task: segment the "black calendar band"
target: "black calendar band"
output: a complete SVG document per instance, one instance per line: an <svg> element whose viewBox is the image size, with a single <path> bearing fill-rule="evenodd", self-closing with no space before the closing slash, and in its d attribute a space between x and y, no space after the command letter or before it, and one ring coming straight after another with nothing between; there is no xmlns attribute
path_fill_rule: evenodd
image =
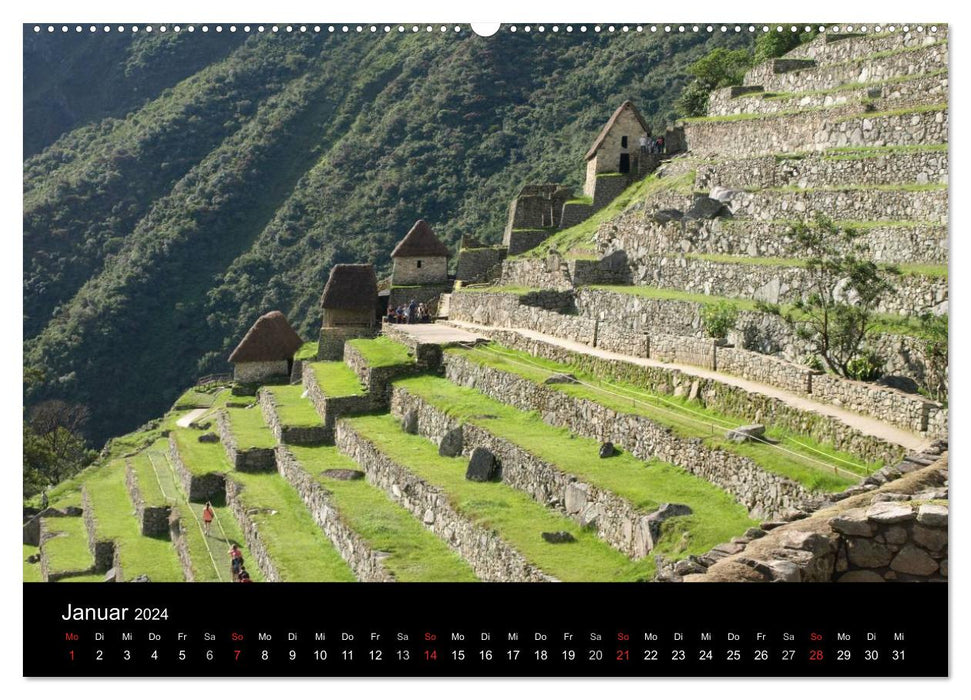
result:
<svg viewBox="0 0 971 700"><path fill-rule="evenodd" d="M25 676L282 676L339 677L370 676L486 676L759 677L946 676L948 672L947 586L932 584L647 584L284 584L213 584L75 585L25 584ZM919 592L924 614L901 613L899 603Z"/></svg>

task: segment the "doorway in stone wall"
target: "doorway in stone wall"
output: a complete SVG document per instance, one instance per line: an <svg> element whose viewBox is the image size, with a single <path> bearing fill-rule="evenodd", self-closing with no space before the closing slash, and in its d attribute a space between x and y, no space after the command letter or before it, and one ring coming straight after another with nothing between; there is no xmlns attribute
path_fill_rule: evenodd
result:
<svg viewBox="0 0 971 700"><path fill-rule="evenodd" d="M620 155L619 168L620 173L630 173L630 154L625 153Z"/></svg>

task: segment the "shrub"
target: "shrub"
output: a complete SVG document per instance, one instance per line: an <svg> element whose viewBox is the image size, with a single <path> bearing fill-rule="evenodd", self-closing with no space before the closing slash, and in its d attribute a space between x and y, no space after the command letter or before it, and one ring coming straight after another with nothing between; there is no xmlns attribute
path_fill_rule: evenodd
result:
<svg viewBox="0 0 971 700"><path fill-rule="evenodd" d="M725 300L714 304L704 304L701 310L701 319L704 330L711 337L717 339L725 338L729 332L734 328L738 317L738 310L736 306Z"/></svg>

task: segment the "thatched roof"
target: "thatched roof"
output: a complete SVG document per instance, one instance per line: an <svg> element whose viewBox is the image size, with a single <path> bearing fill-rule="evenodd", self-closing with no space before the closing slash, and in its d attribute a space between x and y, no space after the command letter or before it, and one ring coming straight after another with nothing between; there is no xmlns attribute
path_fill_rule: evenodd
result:
<svg viewBox="0 0 971 700"><path fill-rule="evenodd" d="M405 237L398 243L392 253L392 258L401 257L450 257L449 249L436 237L428 223L424 220L418 220Z"/></svg>
<svg viewBox="0 0 971 700"><path fill-rule="evenodd" d="M377 293L377 281L374 269L371 264L338 264L332 268L321 299L321 307L328 309L359 310L374 310Z"/></svg>
<svg viewBox="0 0 971 700"><path fill-rule="evenodd" d="M645 133L650 134L650 128L631 101L627 100L617 108L603 128L587 153L585 158L588 160L594 156L608 134L625 110L630 110L639 123Z"/></svg>
<svg viewBox="0 0 971 700"><path fill-rule="evenodd" d="M290 360L303 342L280 311L272 311L259 317L230 356L229 361L233 363Z"/></svg>

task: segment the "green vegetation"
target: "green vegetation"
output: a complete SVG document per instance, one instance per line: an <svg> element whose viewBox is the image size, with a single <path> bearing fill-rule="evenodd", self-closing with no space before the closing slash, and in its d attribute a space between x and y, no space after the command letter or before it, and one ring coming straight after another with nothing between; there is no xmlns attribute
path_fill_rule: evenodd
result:
<svg viewBox="0 0 971 700"><path fill-rule="evenodd" d="M929 105L920 105L892 110L859 113L859 114L850 115L834 120L835 122L839 122L862 118L872 119L877 118L934 112L946 110L949 106L945 103L940 103Z"/></svg>
<svg viewBox="0 0 971 700"><path fill-rule="evenodd" d="M94 565L93 556L89 548L86 528L83 518L79 517L44 518L44 525L47 532L57 535L44 542L44 553L50 573L89 571Z"/></svg>
<svg viewBox="0 0 971 700"><path fill-rule="evenodd" d="M265 421L258 405L254 405L247 408L227 408L230 428L236 440L238 449L243 450L263 448L270 449L276 446L276 441Z"/></svg>
<svg viewBox="0 0 971 700"><path fill-rule="evenodd" d="M371 368L378 368L413 364L415 360L410 350L404 345L386 336L379 336L372 339L356 339L348 341L350 346L359 352Z"/></svg>
<svg viewBox="0 0 971 700"><path fill-rule="evenodd" d="M781 92L761 95L767 100L783 100L796 99L804 97L825 96L844 92L867 89L903 83L926 78L939 76L947 73L946 68L926 73L917 73L892 77L884 80L869 82L857 82L845 83L828 89L793 92Z"/></svg>
<svg viewBox="0 0 971 700"><path fill-rule="evenodd" d="M683 291L671 288L663 288L639 285L591 285L586 288L621 294L630 295L661 300L678 301L697 304L729 302L741 311L760 311L760 304L750 299L723 297ZM873 314L873 330L879 332L917 337L925 337L926 333L921 327L919 320L911 317L888 314ZM780 309L785 313L799 315L792 305L780 305Z"/></svg>
<svg viewBox="0 0 971 700"><path fill-rule="evenodd" d="M456 511L479 526L493 531L541 570L564 581L625 581L650 580L654 572L654 562L650 556L635 563L598 539L594 533L582 529L579 525L534 501L526 494L500 482L492 483L471 482L465 479L466 459L441 457L433 443L418 436L403 433L395 419L391 415L354 417L347 422L353 429L396 462L427 482L443 490ZM541 538L543 532L567 531L576 538L576 542L565 544L550 544Z"/></svg>
<svg viewBox="0 0 971 700"><path fill-rule="evenodd" d="M202 476L212 473L225 473L233 471L233 467L229 463L224 449L221 443L207 443L199 442L198 438L202 433L196 430L185 428L177 428L172 433L180 456L186 469L193 475Z"/></svg>
<svg viewBox="0 0 971 700"><path fill-rule="evenodd" d="M142 536L127 493L124 480L124 462L117 461L102 468L97 474L86 480L84 487L95 524L95 535L98 540L110 540L114 542L116 552L125 580L130 580L142 574L146 575L153 581L182 581L182 570L174 548L167 539L156 539Z"/></svg>
<svg viewBox="0 0 971 700"><path fill-rule="evenodd" d="M135 474L140 494L143 500L147 506L163 506L169 504L176 494L164 492L161 480L164 475L159 471L167 468L163 459L168 450L168 439L160 439L149 448L138 453L127 460Z"/></svg>
<svg viewBox="0 0 971 700"><path fill-rule="evenodd" d="M605 207L586 220L572 227L559 231L545 241L543 245L513 257L532 258L544 257L550 248L554 248L567 255L589 253L593 252L593 236L601 224L614 218L633 203L646 201L652 197L671 192L684 193L690 192L695 180L694 171L675 177L660 178L653 174L638 182L633 183Z"/></svg>
<svg viewBox="0 0 971 700"><path fill-rule="evenodd" d="M530 288L512 285L484 285L480 286L464 286L456 293L503 293L514 294L521 296L542 291L536 288Z"/></svg>
<svg viewBox="0 0 971 700"><path fill-rule="evenodd" d="M917 152L947 152L949 147L947 143L942 144L901 145L891 146L858 146L832 147L822 152L826 158L837 159L859 159Z"/></svg>
<svg viewBox="0 0 971 700"><path fill-rule="evenodd" d="M281 385L279 386L265 386L262 390L270 392L276 407L276 411L282 425L292 427L314 427L322 425L322 421L310 401L303 396L305 389L300 385Z"/></svg>
<svg viewBox="0 0 971 700"><path fill-rule="evenodd" d="M174 409L179 410L187 410L199 408L211 408L223 392L228 390L227 385L215 384L202 385L190 388L177 399L174 405Z"/></svg>
<svg viewBox="0 0 971 700"><path fill-rule="evenodd" d="M273 563L284 581L354 582L355 578L347 565L327 538L313 520L296 491L278 473L250 474L237 472L231 477L244 487L238 497L244 509L259 509L250 516L257 525L260 536Z"/></svg>
<svg viewBox="0 0 971 700"><path fill-rule="evenodd" d="M305 470L314 475L319 484L330 492L330 498L338 510L341 518L352 530L367 541L372 550L388 554L381 563L399 581L456 582L477 580L468 564L440 539L423 527L408 511L394 502L383 492L363 479L347 481L336 479L320 474L327 469L359 469L358 465L332 447L307 447L291 446L291 451Z"/></svg>
<svg viewBox="0 0 971 700"><path fill-rule="evenodd" d="M363 395L367 392L362 385L358 376L351 368L342 361L322 361L308 365L318 385L326 397L338 397Z"/></svg>
<svg viewBox="0 0 971 700"><path fill-rule="evenodd" d="M810 438L768 424L767 437L780 442L780 447L759 443L737 444L723 437L726 431L744 423L738 418L724 415L683 398L658 394L623 382L608 382L577 367L532 357L528 354L492 345L492 351L449 349L474 362L512 373L539 384L553 374L567 372L581 380L583 384L553 384L549 388L577 398L587 399L617 411L644 416L661 425L669 427L678 435L685 438L699 438L709 447L726 450L749 458L763 469L794 479L808 488L826 491L840 491L859 481L851 475L865 475L881 465L870 465L848 453L837 451ZM564 447L572 450L569 442Z"/></svg>
<svg viewBox="0 0 971 700"><path fill-rule="evenodd" d="M34 563L29 563L28 558L39 554L39 547L24 544L22 553L23 559L23 583L41 582L43 580L39 561Z"/></svg>
<svg viewBox="0 0 971 700"><path fill-rule="evenodd" d="M581 205L593 205L593 197L586 195L581 195L565 202L564 204Z"/></svg>
<svg viewBox="0 0 971 700"><path fill-rule="evenodd" d="M315 341L310 342L305 342L294 355L294 361L311 361L315 359L317 355L319 342Z"/></svg>
<svg viewBox="0 0 971 700"><path fill-rule="evenodd" d="M451 250L467 232L493 232L483 243L498 243L510 201L527 182L553 181L578 191L583 179L582 156L617 105L629 97L653 126L673 122L679 115L674 107L689 65L716 47L739 48L752 39L732 33L592 33L575 42L549 41L547 35L504 32L487 43L469 32L427 35L221 34L204 43L194 35L100 37L93 50L89 36L34 35L31 27L24 51L24 118L29 157L24 161L23 314L25 362L43 368L45 379L24 398L28 407L52 397L91 407L87 438L99 448L107 437L129 431L172 406L190 377L227 371L226 357L256 318L270 308L280 308L303 338L316 338L322 282L334 263L374 261L380 279L391 270L390 250L418 218L426 217ZM52 126L51 115L71 116Z"/></svg>
<svg viewBox="0 0 971 700"><path fill-rule="evenodd" d="M735 327L738 316L738 309L734 305L725 302L705 303L701 309L700 314L702 326L709 337L719 339L725 338L730 331Z"/></svg>

